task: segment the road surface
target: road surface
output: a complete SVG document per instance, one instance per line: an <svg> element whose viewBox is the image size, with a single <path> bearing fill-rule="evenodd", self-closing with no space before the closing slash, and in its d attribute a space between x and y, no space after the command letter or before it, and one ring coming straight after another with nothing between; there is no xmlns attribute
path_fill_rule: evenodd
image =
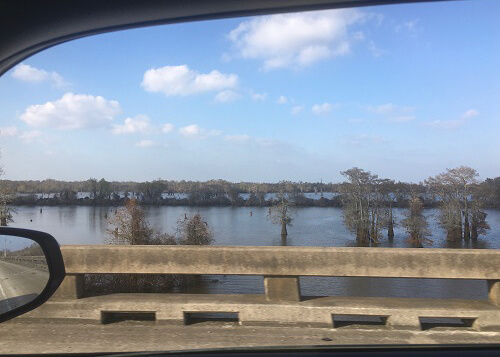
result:
<svg viewBox="0 0 500 357"><path fill-rule="evenodd" d="M126 322L98 325L75 323L21 321L21 319L16 319L0 324L0 354L19 353L39 354L44 353L69 353L83 352L87 353L141 351L174 350L235 347L280 346L367 344L455 344L500 343L500 332L483 332L458 329L447 331L437 329L425 331L396 331L383 328L365 329L345 329L290 327L240 326L228 323L218 324L197 324L181 326Z"/></svg>
<svg viewBox="0 0 500 357"><path fill-rule="evenodd" d="M49 277L49 272L25 265L3 260L0 260L0 313L11 310L32 300L45 288Z"/></svg>

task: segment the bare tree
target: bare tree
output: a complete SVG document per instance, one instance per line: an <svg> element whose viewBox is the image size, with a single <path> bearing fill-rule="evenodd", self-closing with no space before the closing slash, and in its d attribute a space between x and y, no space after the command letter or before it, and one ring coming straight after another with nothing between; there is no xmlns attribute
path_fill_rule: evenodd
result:
<svg viewBox="0 0 500 357"><path fill-rule="evenodd" d="M344 210L343 214L344 222L348 229L356 235L356 239L361 243L366 243L370 241L376 244L380 243L380 230L385 227L393 227L393 220L389 210L386 205L387 198L392 181L386 179L382 179L368 171L355 167L340 173L349 180L343 183L340 188L342 196Z"/></svg>
<svg viewBox="0 0 500 357"><path fill-rule="evenodd" d="M296 214L294 202L290 198L290 194L288 190L290 189L290 182L286 181L280 181L279 190L273 204L269 209L267 218L274 224L281 226L281 236L286 237L288 233L287 230L287 226L292 226L292 222Z"/></svg>
<svg viewBox="0 0 500 357"><path fill-rule="evenodd" d="M477 193L479 187L478 174L475 169L465 166L452 169L447 169L446 172L439 174L426 180L432 192L438 196L441 202L440 207L441 212L440 219L440 224L447 232L447 240L454 241L468 240L473 236L475 240L479 234L484 234L489 227L485 221L486 213L481 210L482 202L481 198ZM470 233L474 230L474 234Z"/></svg>
<svg viewBox="0 0 500 357"><path fill-rule="evenodd" d="M97 179L93 178L89 178L87 182L88 186L87 186L92 195L92 199L94 199L94 201L97 197L98 187L98 183Z"/></svg>
<svg viewBox="0 0 500 357"><path fill-rule="evenodd" d="M108 243L113 244L140 245L176 245L180 244L201 245L211 244L213 240L212 230L198 213L192 217L178 222L177 237L151 228L143 210L135 199L130 199L123 208L119 209L109 220L109 227L106 231L108 235ZM172 288L188 282L194 278L190 276L152 274L136 274L132 275L122 274L106 274L102 275L91 275L86 277L86 285L90 294L96 294L124 292L165 292Z"/></svg>
<svg viewBox="0 0 500 357"><path fill-rule="evenodd" d="M422 201L418 195L414 191L409 201L409 209L405 214L405 218L400 222L405 229L409 236L408 240L413 246L417 247L422 248L424 243L428 244L432 244L432 240L428 239L431 233L428 227L428 223L426 218L423 213L423 205Z"/></svg>
<svg viewBox="0 0 500 357"><path fill-rule="evenodd" d="M118 209L114 215L109 218L109 226L106 230L108 237L108 243L113 244L140 245L166 245L177 244L175 237L158 231L151 228L142 209L135 199L130 199L123 208Z"/></svg>
<svg viewBox="0 0 500 357"><path fill-rule="evenodd" d="M207 222L203 220L203 218L200 213L196 213L196 214L189 218L185 216L184 220L178 220L177 225L178 225L177 230L179 236L178 240L179 244L188 245L210 245L214 241L213 234L213 230L209 226Z"/></svg>
<svg viewBox="0 0 500 357"><path fill-rule="evenodd" d="M9 222L13 222L12 209L9 205L11 203L15 196L10 188L2 182L4 181L0 180L0 226L7 226ZM3 166L0 165L0 178L4 173Z"/></svg>

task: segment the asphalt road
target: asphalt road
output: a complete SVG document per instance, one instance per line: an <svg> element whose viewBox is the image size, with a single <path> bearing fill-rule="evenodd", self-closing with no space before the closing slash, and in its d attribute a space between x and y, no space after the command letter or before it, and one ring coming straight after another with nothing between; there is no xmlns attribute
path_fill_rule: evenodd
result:
<svg viewBox="0 0 500 357"><path fill-rule="evenodd" d="M32 267L7 261L0 260L0 313L11 310L32 300L45 288L49 277L49 272Z"/></svg>

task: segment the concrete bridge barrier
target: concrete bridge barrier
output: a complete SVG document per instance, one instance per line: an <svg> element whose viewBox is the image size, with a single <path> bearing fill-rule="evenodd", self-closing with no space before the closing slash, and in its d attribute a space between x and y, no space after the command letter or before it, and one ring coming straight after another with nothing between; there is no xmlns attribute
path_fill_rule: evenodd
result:
<svg viewBox="0 0 500 357"><path fill-rule="evenodd" d="M38 268L44 270L48 270L48 268L45 256L9 256L0 258L1 259L18 263L18 264L22 264Z"/></svg>
<svg viewBox="0 0 500 357"><path fill-rule="evenodd" d="M28 318L82 319L100 324L113 314L146 314L159 323L188 324L191 315L199 313L225 313L235 317L240 324L295 325L339 327L336 319L346 317L372 320L388 329L422 329L424 319L443 318L456 318L462 320L466 328L477 330L500 330L500 251L490 250L369 248L291 247L223 247L174 246L62 246L67 276L54 298L48 303L26 316ZM483 279L489 290L488 300L430 299L349 297L329 297L309 298L301 295L299 276L374 277L458 279ZM255 275L263 276L265 295L205 294L116 294L94 297L84 297L84 274L104 274L168 274Z"/></svg>

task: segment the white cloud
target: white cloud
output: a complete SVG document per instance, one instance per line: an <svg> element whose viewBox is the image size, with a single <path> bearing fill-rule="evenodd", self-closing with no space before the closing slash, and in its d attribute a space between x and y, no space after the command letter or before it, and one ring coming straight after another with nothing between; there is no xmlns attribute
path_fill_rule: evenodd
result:
<svg viewBox="0 0 500 357"><path fill-rule="evenodd" d="M150 147L155 145L155 143L153 141L149 140L141 140L134 145L138 147L145 148Z"/></svg>
<svg viewBox="0 0 500 357"><path fill-rule="evenodd" d="M329 113L332 109L332 105L328 103L322 103L324 104L319 104L313 105L311 110L312 110L313 113L318 115L320 114L324 114Z"/></svg>
<svg viewBox="0 0 500 357"><path fill-rule="evenodd" d="M386 139L381 136L363 133L364 134L359 134L345 140L343 141L347 144L349 144L355 146L360 146L374 144L381 144L386 142Z"/></svg>
<svg viewBox="0 0 500 357"><path fill-rule="evenodd" d="M281 95L277 100L276 102L279 104L284 104L288 102L288 98L285 96Z"/></svg>
<svg viewBox="0 0 500 357"><path fill-rule="evenodd" d="M291 68L309 65L322 59L345 55L350 52L350 44L351 38L360 37L359 33L350 33L351 26L362 21L366 16L358 10L348 9L340 10L333 10L285 14L258 17L241 23L229 33L228 37L235 47L238 56L249 59L255 59L263 61L263 70L271 70L277 68Z"/></svg>
<svg viewBox="0 0 500 357"><path fill-rule="evenodd" d="M469 109L461 115L459 119L443 120L435 120L431 122L427 123L427 126L440 129L448 130L452 130L457 129L465 125L469 119L475 117L479 115L479 111L475 109Z"/></svg>
<svg viewBox="0 0 500 357"><path fill-rule="evenodd" d="M386 53L387 52L383 50L378 47L373 40L370 40L368 46L369 51L371 52L374 57L379 57Z"/></svg>
<svg viewBox="0 0 500 357"><path fill-rule="evenodd" d="M168 133L173 131L174 127L174 125L169 123L167 123L162 125L161 130L164 133Z"/></svg>
<svg viewBox="0 0 500 357"><path fill-rule="evenodd" d="M224 138L225 140L235 142L245 142L250 140L252 138L248 135L226 135Z"/></svg>
<svg viewBox="0 0 500 357"><path fill-rule="evenodd" d="M9 137L16 136L18 132L18 130L16 127L10 126L12 127L4 127L0 128L0 136L3 137Z"/></svg>
<svg viewBox="0 0 500 357"><path fill-rule="evenodd" d="M416 117L411 115L401 115L399 116L391 117L387 119L388 121L393 122L406 122L411 121L416 119Z"/></svg>
<svg viewBox="0 0 500 357"><path fill-rule="evenodd" d="M365 35L363 31L358 31L353 33L353 37L356 41L357 40L361 41L365 39Z"/></svg>
<svg viewBox="0 0 500 357"><path fill-rule="evenodd" d="M204 129L200 127L196 124L192 124L187 126L179 128L179 132L182 136L189 137L199 137L216 136L220 135L222 132L218 130L210 130Z"/></svg>
<svg viewBox="0 0 500 357"><path fill-rule="evenodd" d="M475 117L479 115L479 111L478 111L475 109L469 109L461 115L462 116L460 117L465 119Z"/></svg>
<svg viewBox="0 0 500 357"><path fill-rule="evenodd" d="M252 93L251 96L252 100L257 101L265 101L267 97L267 94L265 93Z"/></svg>
<svg viewBox="0 0 500 357"><path fill-rule="evenodd" d="M24 142L29 143L33 142L35 139L39 138L42 134L42 132L37 130L32 130L34 131L29 131L23 132L19 135L19 139L23 140Z"/></svg>
<svg viewBox="0 0 500 357"><path fill-rule="evenodd" d="M399 106L392 103L387 103L382 105L374 106L368 106L367 109L369 111L382 116L385 116L387 121L391 122L400 123L411 121L416 119L416 116L412 115L415 109L413 107L403 106Z"/></svg>
<svg viewBox="0 0 500 357"><path fill-rule="evenodd" d="M368 109L370 111L379 114L390 114L394 112L397 108L397 106L391 103L388 103L384 104L376 106L369 106Z"/></svg>
<svg viewBox="0 0 500 357"><path fill-rule="evenodd" d="M30 126L40 128L48 127L60 129L69 129L92 128L106 126L121 111L119 103L113 100L108 100L100 96L66 93L58 100L38 105L32 105L27 108L21 116L21 120Z"/></svg>
<svg viewBox="0 0 500 357"><path fill-rule="evenodd" d="M149 118L145 115L140 114L132 118L125 118L123 125L113 125L112 133L116 135L127 134L133 134L137 133L146 134L152 132L152 127Z"/></svg>
<svg viewBox="0 0 500 357"><path fill-rule="evenodd" d="M141 87L148 92L161 92L168 96L173 96L177 95L182 96L195 94L212 91L219 91L237 87L239 79L237 75L233 74L224 74L216 70L203 74L191 69L186 65L180 65L178 66L166 66L159 68L154 68L147 70L144 74Z"/></svg>
<svg viewBox="0 0 500 357"><path fill-rule="evenodd" d="M32 66L21 63L21 64L15 67L12 73L12 77L22 81L35 83L39 82L50 81L54 85L58 87L62 87L68 85L68 82L60 75L56 72L48 72L44 70L36 68Z"/></svg>
<svg viewBox="0 0 500 357"><path fill-rule="evenodd" d="M418 24L419 20L418 18L416 19L407 21L400 23L397 24L394 28L394 29L396 33L403 32L403 30L409 32L407 33L414 34L418 29Z"/></svg>
<svg viewBox="0 0 500 357"><path fill-rule="evenodd" d="M419 20L418 18L413 20L405 22L404 22L403 26L410 32L414 33L417 29L417 25Z"/></svg>
<svg viewBox="0 0 500 357"><path fill-rule="evenodd" d="M304 110L304 106L295 106L291 108L291 113L292 115L296 115L303 111Z"/></svg>
<svg viewBox="0 0 500 357"><path fill-rule="evenodd" d="M179 133L184 136L195 136L200 134L201 130L201 129L198 125L194 124L180 128L179 131Z"/></svg>
<svg viewBox="0 0 500 357"><path fill-rule="evenodd" d="M435 120L427 124L429 126L435 128L449 130L457 129L465 124L465 120L463 119L454 119L450 120Z"/></svg>
<svg viewBox="0 0 500 357"><path fill-rule="evenodd" d="M226 90L219 92L215 97L215 99L217 102L224 103L233 101L241 97L240 96L240 95L234 91L232 90Z"/></svg>

